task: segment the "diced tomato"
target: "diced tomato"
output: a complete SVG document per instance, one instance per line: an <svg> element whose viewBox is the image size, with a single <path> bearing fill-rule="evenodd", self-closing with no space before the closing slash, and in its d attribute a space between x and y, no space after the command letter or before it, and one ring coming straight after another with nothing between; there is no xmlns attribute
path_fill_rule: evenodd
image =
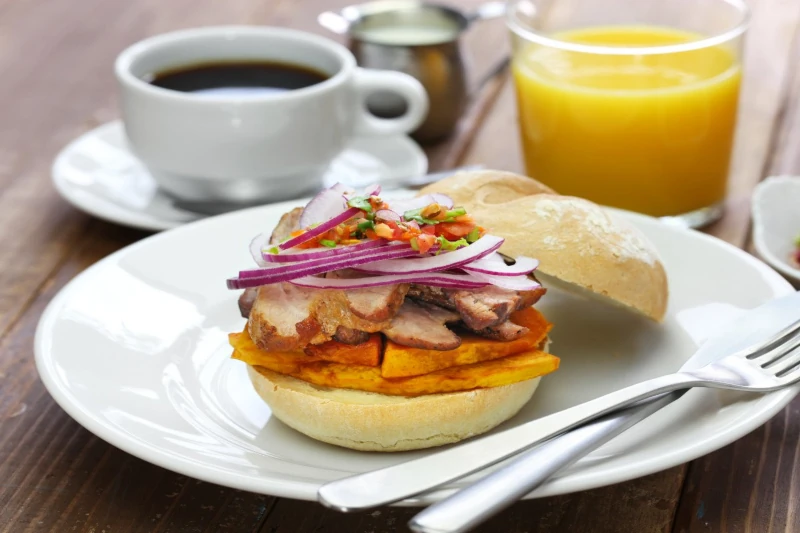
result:
<svg viewBox="0 0 800 533"><path fill-rule="evenodd" d="M436 237L427 233L423 233L417 237L417 241L420 253L425 253L429 251L432 246L436 243Z"/></svg>
<svg viewBox="0 0 800 533"><path fill-rule="evenodd" d="M430 225L426 225L421 227L421 232L430 235L436 235L436 226Z"/></svg>
<svg viewBox="0 0 800 533"><path fill-rule="evenodd" d="M468 235L476 225L467 223L459 223L444 223L440 224L442 231L446 232L451 235L459 238Z"/></svg>

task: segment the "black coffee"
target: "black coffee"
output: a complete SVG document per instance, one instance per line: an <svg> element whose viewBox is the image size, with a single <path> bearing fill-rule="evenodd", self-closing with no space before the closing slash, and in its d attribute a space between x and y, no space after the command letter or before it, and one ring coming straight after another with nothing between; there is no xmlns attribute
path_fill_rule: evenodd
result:
<svg viewBox="0 0 800 533"><path fill-rule="evenodd" d="M193 65L153 74L146 81L155 86L177 91L226 96L247 96L279 93L311 86L326 80L328 76L309 67L292 64L273 62L221 62Z"/></svg>

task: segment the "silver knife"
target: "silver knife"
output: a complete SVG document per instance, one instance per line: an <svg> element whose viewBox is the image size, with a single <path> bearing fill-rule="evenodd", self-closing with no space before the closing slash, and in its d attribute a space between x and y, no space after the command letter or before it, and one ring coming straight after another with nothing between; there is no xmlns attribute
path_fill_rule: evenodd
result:
<svg viewBox="0 0 800 533"><path fill-rule="evenodd" d="M417 514L409 523L410 529L417 533L459 533L466 532L509 506L543 484L558 471L570 465L641 421L680 398L686 391L678 391L610 414L552 439L526 452L521 453L505 466Z"/></svg>
<svg viewBox="0 0 800 533"><path fill-rule="evenodd" d="M332 508L344 511L366 509L395 502L430 490L485 468L528 449L541 442L545 435L553 436L556 428L562 433L588 421L584 415L586 408L594 402L604 403L601 398L528 422L507 430L465 442L454 447L424 456L418 459L328 483L318 490L318 501ZM800 318L800 298L795 294L774 300L742 315L731 323L722 333L706 341L682 368L697 368L765 340Z"/></svg>

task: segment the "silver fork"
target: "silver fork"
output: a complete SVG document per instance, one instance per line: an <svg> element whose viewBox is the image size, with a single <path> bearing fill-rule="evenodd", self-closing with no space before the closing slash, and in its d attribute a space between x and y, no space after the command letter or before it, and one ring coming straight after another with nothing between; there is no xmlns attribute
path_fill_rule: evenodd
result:
<svg viewBox="0 0 800 533"><path fill-rule="evenodd" d="M398 501L429 490L487 467L588 421L643 400L674 391L694 387L706 387L758 392L772 392L800 381L800 322L799 319L764 342L719 359L698 369L687 369L633 385L579 405L492 435L462 444L456 447L393 466L328 483L319 489L318 498L325 505L343 511L366 509Z"/></svg>

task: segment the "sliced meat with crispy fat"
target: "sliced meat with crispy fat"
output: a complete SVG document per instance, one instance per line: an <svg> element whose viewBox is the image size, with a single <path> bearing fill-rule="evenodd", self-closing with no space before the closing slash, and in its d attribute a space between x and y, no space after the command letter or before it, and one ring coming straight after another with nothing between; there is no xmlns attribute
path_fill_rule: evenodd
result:
<svg viewBox="0 0 800 533"><path fill-rule="evenodd" d="M474 330L480 330L496 326L506 321L512 312L532 305L547 291L541 287L532 291L515 291L490 285L476 289L446 289L413 284L409 289L408 296L414 299L457 311L468 328Z"/></svg>
<svg viewBox="0 0 800 533"><path fill-rule="evenodd" d="M238 300L238 304L241 316L244 318L248 318L254 303L257 297L257 287L252 287L244 290L240 296Z"/></svg>
<svg viewBox="0 0 800 533"><path fill-rule="evenodd" d="M333 336L333 339L344 344L354 345L358 345L368 341L370 337L370 333L341 326L339 326Z"/></svg>
<svg viewBox="0 0 800 533"><path fill-rule="evenodd" d="M528 328L514 323L507 319L506 321L494 326L489 327L479 330L472 330L474 333L490 339L502 341L512 341L517 339L528 333L529 329Z"/></svg>
<svg viewBox="0 0 800 533"><path fill-rule="evenodd" d="M380 321L387 320L394 316L402 304L409 289L409 284L398 284L364 288L344 290L351 311L358 317L372 321ZM347 269L327 273L325 277L340 279L351 279L360 275Z"/></svg>
<svg viewBox="0 0 800 533"><path fill-rule="evenodd" d="M310 344L318 344L331 340L341 327L371 333L389 326L390 320L372 321L364 319L353 313L344 290L323 290L296 286L289 283L278 283L259 287L258 294L248 320L248 330L253 341L259 348L269 351L284 351L299 350Z"/></svg>
<svg viewBox="0 0 800 533"><path fill-rule="evenodd" d="M458 321L460 317L455 313L433 306L428 306L407 300L401 307L388 326L381 330L386 337L399 344L412 347L435 350L451 350L457 348L461 345L461 338L445 326L446 323Z"/></svg>

